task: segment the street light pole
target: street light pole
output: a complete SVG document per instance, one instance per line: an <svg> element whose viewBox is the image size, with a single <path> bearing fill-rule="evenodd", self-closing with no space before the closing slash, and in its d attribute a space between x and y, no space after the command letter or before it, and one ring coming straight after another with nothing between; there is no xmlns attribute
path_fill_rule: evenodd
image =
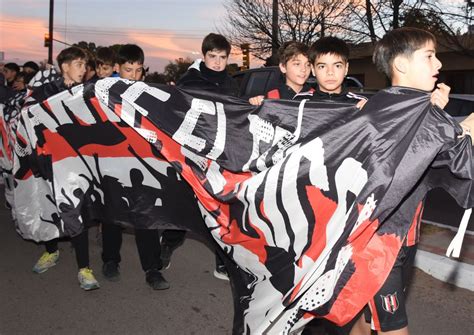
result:
<svg viewBox="0 0 474 335"><path fill-rule="evenodd" d="M279 31L278 22L278 0L273 0L272 17L272 54L271 56L273 60L277 60L278 46L278 29Z"/></svg>
<svg viewBox="0 0 474 335"><path fill-rule="evenodd" d="M49 23L49 36L50 42L48 48L48 64L53 64L53 29L54 9L54 0L50 0Z"/></svg>

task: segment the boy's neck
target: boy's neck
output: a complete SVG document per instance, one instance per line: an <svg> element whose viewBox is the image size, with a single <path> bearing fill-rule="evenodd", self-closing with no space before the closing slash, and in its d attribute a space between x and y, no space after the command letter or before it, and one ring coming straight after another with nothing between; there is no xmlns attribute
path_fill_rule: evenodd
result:
<svg viewBox="0 0 474 335"><path fill-rule="evenodd" d="M289 87L296 93L300 93L304 86L305 85L299 85L292 82L288 82L287 80L286 85Z"/></svg>
<svg viewBox="0 0 474 335"><path fill-rule="evenodd" d="M343 90L341 85L337 89L333 90L327 90L318 85L319 90L324 93L331 95L332 94L341 94Z"/></svg>

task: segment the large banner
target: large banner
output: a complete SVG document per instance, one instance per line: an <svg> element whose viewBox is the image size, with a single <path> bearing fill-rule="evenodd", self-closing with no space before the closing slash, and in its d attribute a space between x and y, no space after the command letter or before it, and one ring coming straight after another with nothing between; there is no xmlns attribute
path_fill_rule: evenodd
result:
<svg viewBox="0 0 474 335"><path fill-rule="evenodd" d="M297 331L314 317L324 317L338 324L345 324L353 318L382 285L393 264L420 202L431 187L443 187L466 209L474 206L472 153L470 137L458 139L461 130L448 114L431 106L428 93L402 88L392 88L381 91L370 100L361 112L346 104L269 100L257 109L241 100L209 93L114 79L105 79L86 86L79 86L24 109L18 127L14 158L15 188L15 206L19 229L24 237L40 241L63 235L73 235L97 221L147 228L174 226L196 231L206 237L212 237L227 255L235 305L234 333L284 333Z"/></svg>

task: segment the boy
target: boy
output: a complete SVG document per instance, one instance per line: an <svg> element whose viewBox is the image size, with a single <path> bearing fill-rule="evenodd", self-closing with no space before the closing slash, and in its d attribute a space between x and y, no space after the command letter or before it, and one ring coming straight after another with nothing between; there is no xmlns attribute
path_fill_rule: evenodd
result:
<svg viewBox="0 0 474 335"><path fill-rule="evenodd" d="M3 66L3 72L6 86L11 87L17 75L20 71L20 67L16 63L10 62L12 63L8 63Z"/></svg>
<svg viewBox="0 0 474 335"><path fill-rule="evenodd" d="M300 99L311 95L311 88L306 82L310 76L311 70L311 66L308 57L308 47L302 43L294 41L283 43L278 52L279 58L279 67L285 78L285 83L280 84L276 89L269 91L264 97L263 95L250 98L249 101L252 105L260 105L265 97L273 99L285 99L292 100L296 98Z"/></svg>
<svg viewBox="0 0 474 335"><path fill-rule="evenodd" d="M161 290L168 289L170 286L160 272L162 268L159 232L157 229L141 229L135 228L135 239L142 268L145 272L145 279L147 284L155 290ZM104 222L102 225L102 241L103 249L102 256L103 264L102 271L105 278L111 281L116 281L120 280L119 264L121 260L120 251L122 240L122 227L113 223ZM144 52L139 46L131 44L121 46L119 50L114 68L121 78L131 80L140 80L143 75Z"/></svg>
<svg viewBox="0 0 474 335"><path fill-rule="evenodd" d="M330 100L339 102L352 103L356 105L359 109L363 107L367 100L365 97L349 92L343 87L344 79L348 72L349 66L348 60L349 58L349 48L344 41L336 37L329 36L321 38L314 43L310 48L309 52L309 56L312 72L315 77L318 85L312 95L311 100Z"/></svg>
<svg viewBox="0 0 474 335"><path fill-rule="evenodd" d="M62 77L55 81L43 85L34 89L26 104L30 105L41 102L62 91L69 89L75 85L82 83L86 72L87 53L82 49L77 47L70 47L63 50L58 54L57 59L58 65L61 71ZM79 268L78 277L80 287L86 290L92 290L100 287L98 282L95 278L92 271L89 266L88 228L84 227L83 231L70 239L75 250L77 263ZM34 266L32 271L39 274L46 271L57 263L59 257L58 240L56 239L45 242L46 250Z"/></svg>
<svg viewBox="0 0 474 335"><path fill-rule="evenodd" d="M144 54L142 49L136 45L132 44L127 44L121 46L118 53L116 58L115 63L113 70L117 73L120 78L137 81L142 79L144 72L143 63L144 65Z"/></svg>
<svg viewBox="0 0 474 335"><path fill-rule="evenodd" d="M226 95L237 96L239 91L237 82L228 74L226 69L229 55L231 50L231 45L223 35L213 33L209 33L203 40L201 48L203 59L199 59L195 61L177 83L177 87L200 89ZM169 268L171 255L174 250L183 243L185 236L185 231L168 229L163 232L161 241L162 255L162 259L164 268ZM214 276L219 279L228 280L228 275L224 263L216 253L216 267L214 272Z"/></svg>
<svg viewBox="0 0 474 335"><path fill-rule="evenodd" d="M436 39L432 34L426 31L414 28L400 28L387 33L376 45L373 56L373 60L378 69L386 75L391 81L392 86L403 87L406 92L412 91L417 94L421 91L431 92L435 87L440 68L442 64L436 57L435 51L436 47ZM423 203L420 203L416 214L392 269L387 279L365 309L364 314L355 324L350 333L351 335L370 334L370 325L366 322L371 322L371 328L381 334L408 335L408 323L405 308L405 293L417 246ZM436 89L431 96L431 102L443 108L448 101L449 87L443 84L438 84ZM472 115L461 124L466 133L472 128L474 122Z"/></svg>
<svg viewBox="0 0 474 335"><path fill-rule="evenodd" d="M115 60L115 54L112 48L106 47L102 47L97 50L96 57L96 76L99 78L104 78L112 76L114 70Z"/></svg>
<svg viewBox="0 0 474 335"><path fill-rule="evenodd" d="M238 83L228 74L226 69L229 55L231 50L231 45L224 36L210 32L203 40L201 48L203 59L199 59L194 62L183 76L177 81L177 86L183 88L195 88L210 91L221 94L234 96L238 96Z"/></svg>

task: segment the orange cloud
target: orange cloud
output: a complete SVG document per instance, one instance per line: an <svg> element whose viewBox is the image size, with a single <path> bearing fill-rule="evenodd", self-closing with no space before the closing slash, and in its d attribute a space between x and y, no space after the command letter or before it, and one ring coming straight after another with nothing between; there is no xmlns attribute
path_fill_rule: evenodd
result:
<svg viewBox="0 0 474 335"><path fill-rule="evenodd" d="M47 58L47 50L44 46L44 35L48 30L47 23L42 20L37 19L25 18L20 19L16 17L2 15L0 22L0 45L1 51L5 51L5 59L19 62L26 60L34 60L38 61Z"/></svg>

